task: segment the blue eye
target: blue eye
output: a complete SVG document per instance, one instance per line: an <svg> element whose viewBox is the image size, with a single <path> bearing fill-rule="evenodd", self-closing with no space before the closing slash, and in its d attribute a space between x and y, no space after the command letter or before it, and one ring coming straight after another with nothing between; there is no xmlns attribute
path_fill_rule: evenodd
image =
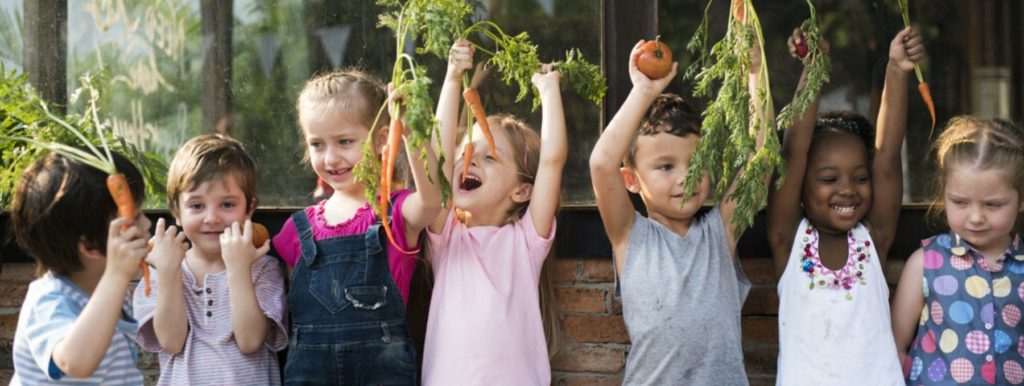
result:
<svg viewBox="0 0 1024 386"><path fill-rule="evenodd" d="M348 139L344 139L339 141L339 144L344 145L348 145L354 143L354 141Z"/></svg>

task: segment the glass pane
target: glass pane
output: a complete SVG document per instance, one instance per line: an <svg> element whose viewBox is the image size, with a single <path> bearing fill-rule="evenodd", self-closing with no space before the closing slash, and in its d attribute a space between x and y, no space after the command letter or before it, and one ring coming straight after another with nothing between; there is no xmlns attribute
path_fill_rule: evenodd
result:
<svg viewBox="0 0 1024 386"><path fill-rule="evenodd" d="M217 45L212 34L203 35L202 2L178 0L169 2L69 0L68 67L68 90L78 87L77 78L87 72L103 72L101 108L109 115L116 130L131 141L169 160L184 141L204 132L203 119L203 73L204 51L231 50L231 113L218 127L246 144L262 168L259 189L262 207L300 206L310 204L315 175L303 160L294 107L296 95L311 74L354 66L384 78L394 61L394 39L390 31L376 27L379 10L375 0L234 0L231 48ZM510 34L527 31L540 49L542 60L562 57L567 49L578 46L589 61L600 63L600 2L596 0L490 0L478 5L478 15L497 22ZM565 105L572 146L565 182L565 203L592 203L592 192L585 166L592 146L600 130L600 109L566 90ZM507 112L522 117L539 131L540 111L532 112L528 101L513 103L515 93L497 78L487 81L481 91L490 113ZM443 75L444 61L433 57L421 57L438 87ZM162 199L149 203L162 208Z"/></svg>
<svg viewBox="0 0 1024 386"><path fill-rule="evenodd" d="M9 71L13 69L19 72L22 72L22 44L23 46L22 35L23 3L20 1L5 1L0 3L0 65Z"/></svg>
<svg viewBox="0 0 1024 386"><path fill-rule="evenodd" d="M912 23L920 27L929 54L923 65L925 79L930 85L936 104L938 126L930 139L931 117L916 90L917 80L911 80L908 107L907 147L904 157L905 203L922 203L931 200L934 162L929 156L929 147L942 128L943 122L956 115L971 114L1020 120L1024 109L1024 64L1020 59L1024 51L1024 42L1019 38L1024 32L1019 21L1024 15L1024 7L1013 1L978 2L958 1L941 2L912 0L910 6ZM878 109L890 41L902 27L902 20L892 7L894 1L830 1L813 1L817 8L824 32L831 45L832 64L831 82L824 87L820 111L853 110L868 117L873 121ZM801 70L799 63L789 57L785 39L807 16L807 6L804 0L755 1L764 32L774 103L779 108L789 101ZM706 2L702 0L661 0L659 4L660 29L664 40L675 50L682 66L689 58L684 45L696 28ZM716 1L711 8L713 39L718 39L723 32L729 2ZM688 95L692 82L678 82L672 85L672 91Z"/></svg>

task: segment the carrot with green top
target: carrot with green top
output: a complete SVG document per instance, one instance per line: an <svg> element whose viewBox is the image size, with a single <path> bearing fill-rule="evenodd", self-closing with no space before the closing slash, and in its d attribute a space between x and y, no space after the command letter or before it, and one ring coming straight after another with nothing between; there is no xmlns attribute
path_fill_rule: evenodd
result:
<svg viewBox="0 0 1024 386"><path fill-rule="evenodd" d="M491 154L496 160L498 159L494 139L490 129L486 114L479 93L475 88L469 87L463 92L463 96L467 104L470 108L481 129L481 131L487 140Z"/></svg>
<svg viewBox="0 0 1024 386"><path fill-rule="evenodd" d="M403 254L416 254L417 250L409 251L402 248L396 242L390 226L390 219L387 214L390 203L390 197L392 190L393 179L395 163L400 153L400 149L404 130L404 126L399 116L396 115L392 120L390 126L386 146L382 156L382 165L380 187L380 192L378 200L381 210L381 224L392 246Z"/></svg>
<svg viewBox="0 0 1024 386"><path fill-rule="evenodd" d="M919 83L917 88L921 96L929 111L932 122L929 134L930 139L932 135L936 124L936 112L934 102L928 84L924 81L920 65L915 63L914 68L916 77ZM909 18L909 5L908 0L899 0L898 3L899 8L905 27L910 27Z"/></svg>

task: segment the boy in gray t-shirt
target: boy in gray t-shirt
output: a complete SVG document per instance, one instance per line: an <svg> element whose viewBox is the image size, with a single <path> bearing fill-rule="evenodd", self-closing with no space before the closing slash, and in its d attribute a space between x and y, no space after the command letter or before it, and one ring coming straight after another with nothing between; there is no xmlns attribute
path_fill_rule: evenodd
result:
<svg viewBox="0 0 1024 386"><path fill-rule="evenodd" d="M685 201L684 181L700 136L701 118L676 94L660 94L676 74L675 63L668 76L651 80L637 69L640 43L631 52L629 71L634 86L623 105L602 134L591 155L590 166L597 204L615 256L615 267L621 281L623 314L632 345L626 364L625 384L747 385L748 381L745 373L741 343L740 312L750 286L735 257L739 234L728 224L736 209L736 201L723 200L713 209L702 215L697 214L712 190L710 178L705 176L691 197ZM641 217L632 207L628 192L639 194L648 210L648 218ZM756 84L760 69L760 55L752 55L750 82ZM728 197L735 187L734 183L723 197ZM764 141L763 134L756 145L760 148Z"/></svg>

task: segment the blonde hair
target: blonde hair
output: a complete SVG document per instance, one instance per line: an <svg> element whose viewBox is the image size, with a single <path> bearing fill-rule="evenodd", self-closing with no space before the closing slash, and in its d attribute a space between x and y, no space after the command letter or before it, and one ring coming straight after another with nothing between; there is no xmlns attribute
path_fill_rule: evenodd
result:
<svg viewBox="0 0 1024 386"><path fill-rule="evenodd" d="M246 212L250 212L259 203L256 194L257 165L240 142L224 134L207 134L195 137L186 142L173 158L169 167L167 181L167 193L168 207L172 215L177 218L181 215L178 206L180 194L194 189L203 183L229 176L233 177L244 194L246 202Z"/></svg>
<svg viewBox="0 0 1024 386"><path fill-rule="evenodd" d="M1005 173L1005 180L1018 191L1019 198L1024 199L1024 136L1019 127L1008 121L997 119L987 119L966 115L952 118L943 132L936 141L934 146L938 167L937 189L929 212L933 219L938 219L944 211L944 197L947 179L956 167L971 167L981 170L999 169Z"/></svg>

